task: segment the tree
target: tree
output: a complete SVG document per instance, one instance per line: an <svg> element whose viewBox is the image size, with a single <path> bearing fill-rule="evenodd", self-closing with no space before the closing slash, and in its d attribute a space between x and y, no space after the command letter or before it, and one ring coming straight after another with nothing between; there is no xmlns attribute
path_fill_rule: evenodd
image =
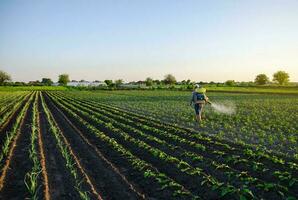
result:
<svg viewBox="0 0 298 200"><path fill-rule="evenodd" d="M44 85L49 86L53 84L53 81L49 78L42 78L41 84L42 83Z"/></svg>
<svg viewBox="0 0 298 200"><path fill-rule="evenodd" d="M25 86L27 84L24 82L16 82L12 85L17 86Z"/></svg>
<svg viewBox="0 0 298 200"><path fill-rule="evenodd" d="M279 83L277 84L283 85L288 83L289 81L289 74L284 71L280 71L276 72L273 76L273 81L275 81Z"/></svg>
<svg viewBox="0 0 298 200"><path fill-rule="evenodd" d="M264 74L258 74L255 79L255 83L258 85L264 85L268 83L269 82L269 78Z"/></svg>
<svg viewBox="0 0 298 200"><path fill-rule="evenodd" d="M68 85L66 84L70 81L69 76L68 74L63 74L59 75L59 78L58 83L61 85Z"/></svg>
<svg viewBox="0 0 298 200"><path fill-rule="evenodd" d="M3 85L5 83L3 82L10 81L11 79L10 75L5 72L0 70L0 85Z"/></svg>
<svg viewBox="0 0 298 200"><path fill-rule="evenodd" d="M230 86L234 86L235 85L235 81L233 80L227 80L225 83L225 85Z"/></svg>
<svg viewBox="0 0 298 200"><path fill-rule="evenodd" d="M28 85L33 86L42 86L43 84L38 80L34 81L30 81L29 80Z"/></svg>
<svg viewBox="0 0 298 200"><path fill-rule="evenodd" d="M174 84L177 82L175 77L171 74L167 74L166 76L165 74L164 83L167 84L171 84L169 85Z"/></svg>
<svg viewBox="0 0 298 200"><path fill-rule="evenodd" d="M120 86L123 82L123 80L121 79L117 79L119 80L115 80L115 83L116 87Z"/></svg>
<svg viewBox="0 0 298 200"><path fill-rule="evenodd" d="M105 82L107 86L111 86L113 83L113 81L111 80L106 80L103 82Z"/></svg>
<svg viewBox="0 0 298 200"><path fill-rule="evenodd" d="M149 77L148 78L147 77L145 81L146 85L147 86L152 86L153 84L153 79Z"/></svg>
<svg viewBox="0 0 298 200"><path fill-rule="evenodd" d="M161 83L161 81L157 79L152 81L154 82L153 83L157 85L160 85Z"/></svg>

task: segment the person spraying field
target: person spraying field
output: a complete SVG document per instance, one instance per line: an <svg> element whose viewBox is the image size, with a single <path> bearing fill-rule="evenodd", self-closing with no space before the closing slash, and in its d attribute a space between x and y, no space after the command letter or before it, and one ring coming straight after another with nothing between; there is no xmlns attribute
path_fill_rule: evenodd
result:
<svg viewBox="0 0 298 200"><path fill-rule="evenodd" d="M196 84L192 93L192 97L190 102L190 106L193 106L195 111L196 116L196 120L197 122L201 122L202 120L202 115L203 109L206 103L210 104L212 108L215 112L224 114L229 115L231 115L235 113L236 112L235 105L230 102L229 105L225 105L221 103L212 102L212 104L209 99L206 95L206 89L199 86L201 85L197 84Z"/></svg>
<svg viewBox="0 0 298 200"><path fill-rule="evenodd" d="M206 103L209 103L211 106L211 103L206 95L206 89L201 87L199 84L196 84L192 93L191 101L190 102L190 106L193 106L195 111L196 116L196 120L197 122L201 122L202 120L202 115L203 109Z"/></svg>

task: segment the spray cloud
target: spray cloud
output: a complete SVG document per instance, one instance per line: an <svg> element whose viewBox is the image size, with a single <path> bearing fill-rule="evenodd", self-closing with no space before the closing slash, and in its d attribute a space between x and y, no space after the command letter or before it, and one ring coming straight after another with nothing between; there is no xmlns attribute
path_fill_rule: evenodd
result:
<svg viewBox="0 0 298 200"><path fill-rule="evenodd" d="M212 106L212 108L216 111L214 112L230 115L234 114L236 111L236 106L231 102L219 103L213 102L211 106Z"/></svg>

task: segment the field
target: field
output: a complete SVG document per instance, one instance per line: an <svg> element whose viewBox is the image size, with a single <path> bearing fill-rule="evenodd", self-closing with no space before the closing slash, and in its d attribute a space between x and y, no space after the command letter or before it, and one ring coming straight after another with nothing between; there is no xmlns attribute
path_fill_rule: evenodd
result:
<svg viewBox="0 0 298 200"><path fill-rule="evenodd" d="M208 94L212 102L232 107L234 112L227 114L217 113L208 105L205 109L204 121L199 125L194 124L194 110L189 106L190 92L165 91L12 91L0 91L0 199L207 199L266 199L270 200L281 199L293 200L298 198L298 126L297 122L298 112L298 99L296 94L260 94L220 93L216 92Z"/></svg>

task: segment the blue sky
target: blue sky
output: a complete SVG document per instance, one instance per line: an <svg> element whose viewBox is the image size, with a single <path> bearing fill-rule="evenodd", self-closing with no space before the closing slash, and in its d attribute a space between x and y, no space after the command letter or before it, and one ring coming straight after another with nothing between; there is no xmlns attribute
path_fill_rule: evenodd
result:
<svg viewBox="0 0 298 200"><path fill-rule="evenodd" d="M288 71L291 81L298 81L298 0L253 0L249 1L233 0L204 1L196 0L191 1L185 0L132 0L80 1L30 0L24 1L0 0L0 69L10 73L14 81L23 81L36 80L46 76L56 80L60 73L68 73L72 79L98 80L123 78L125 81L140 80L150 77L161 80L165 74L170 73L176 76L178 80L189 79L200 81L224 81L230 79L238 81L251 81L258 73L265 73L271 78L273 73L279 70Z"/></svg>

